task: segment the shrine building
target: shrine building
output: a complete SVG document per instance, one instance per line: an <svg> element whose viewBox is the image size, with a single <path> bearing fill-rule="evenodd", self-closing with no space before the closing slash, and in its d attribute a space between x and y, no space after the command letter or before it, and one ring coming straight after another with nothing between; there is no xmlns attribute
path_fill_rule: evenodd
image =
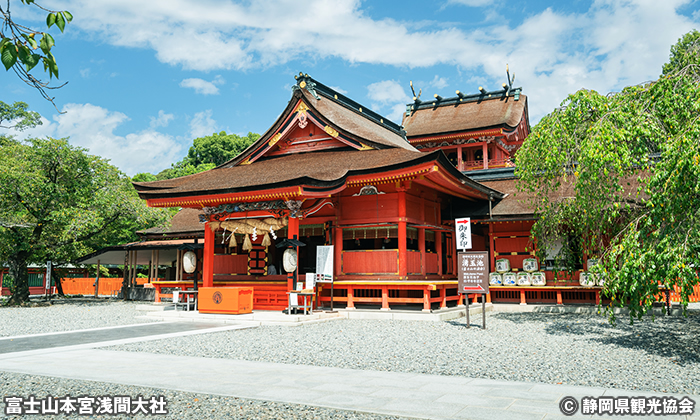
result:
<svg viewBox="0 0 700 420"><path fill-rule="evenodd" d="M153 207L178 207L197 210L204 227L204 245L199 251L198 282L203 287L253 286L253 309L285 309L294 280L283 271L282 248L275 247L285 238L301 241L305 246L298 247L298 280L316 269L317 246L334 245L334 304L351 309L362 304L387 310L405 305L420 305L424 311L462 303L457 291L457 267L454 218L468 216L474 218L473 250L489 250L492 264L502 248L524 250L506 252L514 267L532 253L526 249L533 217L528 207L513 197L513 156L529 133L527 99L520 90L504 84L503 90L467 95L457 92L457 97L423 102L418 96L407 108L401 127L304 74L298 74L289 104L267 132L237 157L209 171L174 179L134 184L140 197ZM179 252L174 279L153 282L160 293L165 287L188 288L194 283L183 276ZM328 306L331 299L329 287L320 286L316 306Z"/></svg>

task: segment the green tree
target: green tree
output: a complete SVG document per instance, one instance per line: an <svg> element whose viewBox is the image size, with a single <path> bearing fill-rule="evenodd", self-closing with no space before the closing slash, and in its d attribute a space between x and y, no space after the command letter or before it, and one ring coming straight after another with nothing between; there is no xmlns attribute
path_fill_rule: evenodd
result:
<svg viewBox="0 0 700 420"><path fill-rule="evenodd" d="M44 71L48 73L50 79L59 77L59 71L56 59L52 52L55 42L53 37L47 32L34 29L14 21L11 15L10 4L8 0L5 6L0 4L0 16L2 20L0 24L0 61L8 72L11 68L21 80L38 90L43 97L55 105L53 98L48 95L46 89L56 89L62 86L49 86L49 82L43 82L30 73L39 63L43 64ZM63 33L65 25L72 21L73 17L70 12L50 10L39 5L32 0L19 0L26 5L32 5L47 13L46 18L47 29L55 25Z"/></svg>
<svg viewBox="0 0 700 420"><path fill-rule="evenodd" d="M0 101L0 128L7 129L13 129L21 131L25 129L41 125L40 115L36 112L27 110L28 106L25 102L16 102L10 105Z"/></svg>
<svg viewBox="0 0 700 420"><path fill-rule="evenodd" d="M520 188L534 193L533 205L538 216L533 232L541 259L546 249L554 241L565 243L562 253L567 253L565 237L575 238L579 248L600 257L602 264L593 271L605 276L604 294L613 299L613 305L630 307L630 321L645 314L660 294L660 285L679 288L682 304L686 306L694 285L699 283L697 271L700 266L700 74L698 49L688 47L696 31L681 39L672 49L671 62L663 69L670 72L654 82L626 88L617 94L601 95L591 90L582 90L571 95L554 111L540 121L517 154L517 174L520 178ZM573 270L572 259L563 258L569 270ZM616 320L610 310L611 321Z"/></svg>
<svg viewBox="0 0 700 420"><path fill-rule="evenodd" d="M693 64L698 65L697 56L700 51L700 31L694 30L681 37L675 45L671 47L669 62L663 65L662 72L662 76L672 75Z"/></svg>
<svg viewBox="0 0 700 420"><path fill-rule="evenodd" d="M258 139L261 138L259 134L249 132L246 136L242 137L234 134L228 134L223 131L219 133L213 133L212 135L194 139L187 156L180 161L172 164L170 168L166 169L155 175L148 173L139 173L133 177L133 182L148 182L175 178L190 175L212 169L217 166L234 158Z"/></svg>
<svg viewBox="0 0 700 420"><path fill-rule="evenodd" d="M217 166L222 164L234 158L254 142L259 139L260 135L255 133L249 132L247 136L242 137L235 134L228 134L222 130L222 132L199 138L193 139L193 144L183 162L196 166L206 163L212 163Z"/></svg>
<svg viewBox="0 0 700 420"><path fill-rule="evenodd" d="M29 295L27 272L27 265L31 263L43 264L48 260L58 263L65 263L101 247L135 239L134 231L167 222L167 211L149 208L138 197L127 177L102 158L87 154L85 149L72 146L64 139L32 139L25 142L14 141L0 148L0 260L8 263L11 276L14 280L13 295L9 303L16 304L26 301Z"/></svg>
<svg viewBox="0 0 700 420"><path fill-rule="evenodd" d="M166 169L162 171L156 175L154 180L158 180L171 179L184 176L190 175L208 170L213 169L216 165L212 163L202 163L196 166L186 162L180 161L175 164L171 165L171 168Z"/></svg>

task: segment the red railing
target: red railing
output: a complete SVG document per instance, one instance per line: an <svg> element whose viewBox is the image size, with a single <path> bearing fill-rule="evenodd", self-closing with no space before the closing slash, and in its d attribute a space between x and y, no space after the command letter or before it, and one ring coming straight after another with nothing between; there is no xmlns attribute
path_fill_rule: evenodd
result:
<svg viewBox="0 0 700 420"><path fill-rule="evenodd" d="M342 251L342 273L347 274L398 274L398 250L365 250L361 251Z"/></svg>
<svg viewBox="0 0 700 420"><path fill-rule="evenodd" d="M438 254L436 253L426 253L426 274L438 274Z"/></svg>
<svg viewBox="0 0 700 420"><path fill-rule="evenodd" d="M700 285L695 285L693 289L693 293L689 297L689 302L700 302ZM678 302L680 301L680 287L676 286L670 293L670 297L671 301Z"/></svg>
<svg viewBox="0 0 700 420"><path fill-rule="evenodd" d="M487 161L487 165L486 169L491 168L514 167L514 163L509 159L490 159ZM463 161L460 170L465 171L484 169L484 163L483 159L478 161Z"/></svg>
<svg viewBox="0 0 700 420"><path fill-rule="evenodd" d="M408 269L408 274L416 274L420 275L422 267L421 260L421 253L418 251L408 251L407 255Z"/></svg>

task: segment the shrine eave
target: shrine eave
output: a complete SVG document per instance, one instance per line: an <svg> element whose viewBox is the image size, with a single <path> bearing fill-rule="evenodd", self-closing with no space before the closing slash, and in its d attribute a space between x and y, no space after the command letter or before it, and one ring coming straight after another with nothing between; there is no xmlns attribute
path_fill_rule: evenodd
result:
<svg viewBox="0 0 700 420"><path fill-rule="evenodd" d="M503 194L470 179L452 166L441 150L429 153L415 153L416 158L407 161L375 168L352 170L348 170L345 175L331 180L321 180L310 177L301 177L274 183L252 185L242 188L223 188L194 191L173 192L168 190L154 191L143 190L139 191L140 196L147 200L149 207L189 207L198 208L232 202L264 201L281 199L286 200L297 197L312 198L328 197L350 187L402 182L415 180L420 183L447 194L472 199L486 199L490 197L501 198ZM371 151L355 153L377 153Z"/></svg>

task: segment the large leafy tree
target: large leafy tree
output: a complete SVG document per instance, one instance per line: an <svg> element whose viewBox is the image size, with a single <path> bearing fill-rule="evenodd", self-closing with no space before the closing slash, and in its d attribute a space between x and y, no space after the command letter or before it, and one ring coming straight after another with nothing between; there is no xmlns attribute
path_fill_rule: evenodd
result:
<svg viewBox="0 0 700 420"><path fill-rule="evenodd" d="M5 129L13 129L21 131L25 129L37 126L42 124L39 113L28 110L28 105L23 102L16 102L10 105L0 101L0 128Z"/></svg>
<svg viewBox="0 0 700 420"><path fill-rule="evenodd" d="M577 248L600 258L602 264L592 270L606 277L604 293L613 299L613 305L630 307L630 321L643 315L660 295L660 287L676 287L680 292L682 305L686 305L694 285L698 285L698 270L700 266L700 66L699 33L695 30L682 38L672 49L670 62L664 68L664 74L656 81L626 88L618 93L602 95L590 90L582 90L569 96L562 105L539 122L517 155L517 171L522 189L533 193L533 205L539 218L532 231L541 257L553 242L563 244L559 261L571 270L578 262L571 249Z"/></svg>
<svg viewBox="0 0 700 420"><path fill-rule="evenodd" d="M221 131L221 132L206 136L194 139L193 144L190 148L187 155L180 161L171 165L171 168L166 169L155 175L148 173L140 173L134 176L133 180L137 182L145 182L168 179L189 175L205 171L213 168L234 158L254 142L259 139L260 135L255 133L250 132L245 136L239 136L235 134L231 134Z"/></svg>
<svg viewBox="0 0 700 420"><path fill-rule="evenodd" d="M199 138L193 139L193 145L190 149L186 158L186 162L196 166L205 163L212 163L217 166L222 164L235 157L261 136L255 133L249 132L247 136L242 137L235 134L228 134L222 130L222 132Z"/></svg>
<svg viewBox="0 0 700 420"><path fill-rule="evenodd" d="M10 0L4 4L0 4L0 61L8 72L11 68L21 80L38 90L42 96L53 104L53 98L47 93L47 89L55 89L62 86L50 86L50 84L35 77L31 72L39 63L43 64L44 71L48 73L50 79L59 77L59 71L56 59L52 51L55 44L54 38L48 32L26 26L14 20L11 13ZM46 13L46 26L48 30L55 25L62 33L67 25L73 18L71 13L67 11L50 10L38 4L33 0L20 0L22 4L34 6Z"/></svg>
<svg viewBox="0 0 700 420"><path fill-rule="evenodd" d="M68 262L100 247L132 240L136 230L153 226L166 220L167 212L147 207L132 188L128 178L106 160L86 153L85 149L72 146L65 140L47 139L32 139L24 142L8 139L0 151L0 259L9 265L10 276L14 279L13 295L9 303L25 302L29 296L27 272L27 265L31 263L43 264L48 260L60 263Z"/></svg>

